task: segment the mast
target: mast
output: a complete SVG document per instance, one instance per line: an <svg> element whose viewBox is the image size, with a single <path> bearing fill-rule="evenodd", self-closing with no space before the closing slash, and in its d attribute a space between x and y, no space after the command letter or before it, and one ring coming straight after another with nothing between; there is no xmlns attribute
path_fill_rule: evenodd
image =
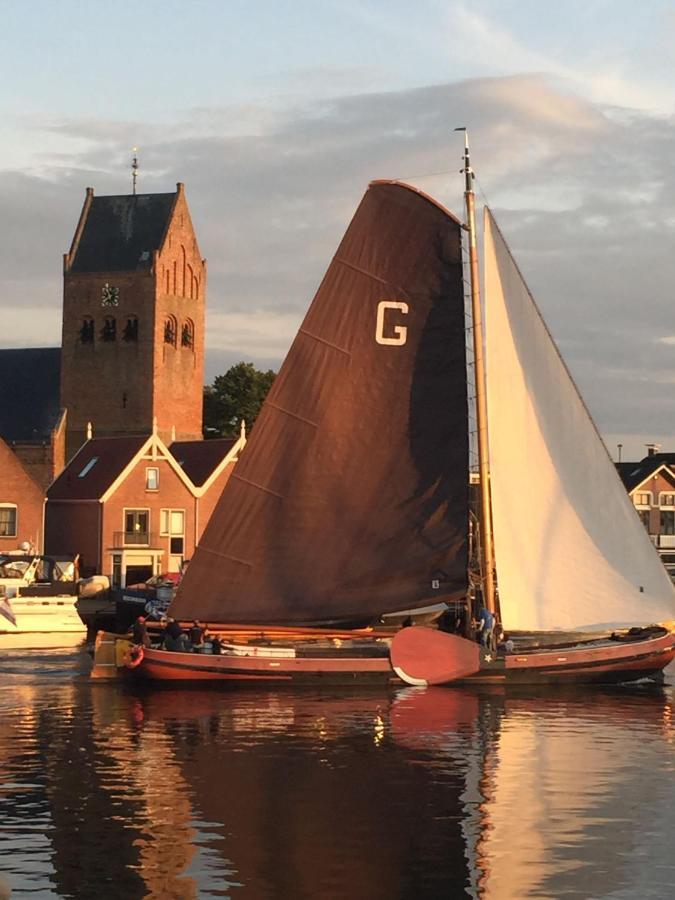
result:
<svg viewBox="0 0 675 900"><path fill-rule="evenodd" d="M477 430L481 505L480 528L482 559L483 598L486 607L492 614L496 612L494 573L494 554L490 495L486 391L482 315L480 297L475 215L475 198L473 190L473 180L474 176L470 163L468 136L466 128L457 128L465 133L464 167L461 171L465 176L465 196L469 252L471 304L472 308Z"/></svg>

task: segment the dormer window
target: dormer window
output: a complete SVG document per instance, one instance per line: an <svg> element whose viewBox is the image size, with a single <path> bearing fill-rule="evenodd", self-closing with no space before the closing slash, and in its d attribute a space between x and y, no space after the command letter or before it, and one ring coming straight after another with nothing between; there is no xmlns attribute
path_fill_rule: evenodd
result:
<svg viewBox="0 0 675 900"><path fill-rule="evenodd" d="M92 457L86 464L80 472L78 476L79 478L83 478L91 471L98 461L98 457Z"/></svg>

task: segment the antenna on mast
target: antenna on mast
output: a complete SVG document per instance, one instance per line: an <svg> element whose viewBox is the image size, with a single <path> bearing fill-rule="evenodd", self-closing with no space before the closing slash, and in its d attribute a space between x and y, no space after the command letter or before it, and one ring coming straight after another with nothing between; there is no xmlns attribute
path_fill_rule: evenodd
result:
<svg viewBox="0 0 675 900"><path fill-rule="evenodd" d="M138 147L133 147L132 151L134 155L133 155L131 167L132 173L132 191L133 195L136 195L136 191L138 172L139 169L137 153L138 153Z"/></svg>

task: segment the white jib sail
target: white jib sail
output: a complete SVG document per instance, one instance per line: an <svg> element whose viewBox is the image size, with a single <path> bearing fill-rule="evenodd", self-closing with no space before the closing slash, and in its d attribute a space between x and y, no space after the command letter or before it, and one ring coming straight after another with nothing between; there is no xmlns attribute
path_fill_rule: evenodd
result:
<svg viewBox="0 0 675 900"><path fill-rule="evenodd" d="M503 624L506 629L524 630L589 629L654 623L675 619L675 590L638 516L588 412L490 212L485 210L485 319L489 457L497 579Z"/></svg>

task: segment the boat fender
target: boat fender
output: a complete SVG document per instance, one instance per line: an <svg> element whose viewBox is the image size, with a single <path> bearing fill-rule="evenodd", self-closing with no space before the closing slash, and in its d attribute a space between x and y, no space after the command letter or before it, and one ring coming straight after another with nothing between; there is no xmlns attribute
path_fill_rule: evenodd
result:
<svg viewBox="0 0 675 900"><path fill-rule="evenodd" d="M131 645L125 652L123 659L125 667L132 669L137 667L142 661L144 657L144 649L142 645Z"/></svg>

